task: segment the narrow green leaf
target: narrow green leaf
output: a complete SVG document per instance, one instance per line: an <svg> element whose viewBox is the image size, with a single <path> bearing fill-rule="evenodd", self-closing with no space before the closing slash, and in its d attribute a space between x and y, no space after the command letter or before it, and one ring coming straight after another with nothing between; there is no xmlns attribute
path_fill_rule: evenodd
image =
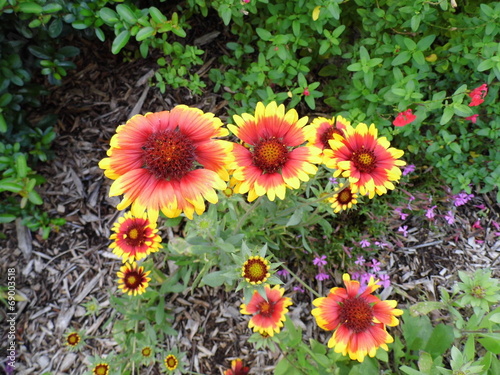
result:
<svg viewBox="0 0 500 375"><path fill-rule="evenodd" d="M448 123L450 121L454 114L454 110L452 106L446 106L444 110L440 121L440 125L444 125Z"/></svg>
<svg viewBox="0 0 500 375"><path fill-rule="evenodd" d="M156 23L163 23L167 22L167 19L159 9L155 7L150 7L149 10L151 17Z"/></svg>
<svg viewBox="0 0 500 375"><path fill-rule="evenodd" d="M7 124L5 119L2 113L0 111L0 133L5 133L7 130Z"/></svg>
<svg viewBox="0 0 500 375"><path fill-rule="evenodd" d="M269 41L272 38L272 34L268 31L266 29L260 28L256 28L256 31L260 38L265 41Z"/></svg>
<svg viewBox="0 0 500 375"><path fill-rule="evenodd" d="M62 5L55 3L48 3L42 7L43 13L54 13L59 11L63 9Z"/></svg>
<svg viewBox="0 0 500 375"><path fill-rule="evenodd" d="M479 65L478 64L477 70L481 72L487 70L491 69L495 66L495 62L490 59L482 61Z"/></svg>
<svg viewBox="0 0 500 375"><path fill-rule="evenodd" d="M36 205L40 205L43 204L43 201L39 194L34 190L30 190L28 194L28 198L30 202Z"/></svg>
<svg viewBox="0 0 500 375"><path fill-rule="evenodd" d="M26 157L24 154L18 154L16 157L15 162L16 170L18 177L23 178L27 177L28 169Z"/></svg>
<svg viewBox="0 0 500 375"><path fill-rule="evenodd" d="M113 10L109 8L105 7L104 7L100 9L99 14L100 18L106 23L111 25L116 23L119 21L118 14Z"/></svg>

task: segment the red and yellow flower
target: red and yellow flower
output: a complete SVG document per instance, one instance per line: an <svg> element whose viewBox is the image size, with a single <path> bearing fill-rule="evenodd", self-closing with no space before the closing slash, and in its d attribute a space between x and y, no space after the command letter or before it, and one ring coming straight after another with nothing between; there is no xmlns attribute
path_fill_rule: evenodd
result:
<svg viewBox="0 0 500 375"><path fill-rule="evenodd" d="M359 281L351 281L349 274L343 274L345 288L336 287L331 289L328 296L315 299L312 304L317 307L311 311L317 323L322 329L335 332L328 343L328 347L333 348L335 352L347 355L352 359L362 362L366 356L374 357L379 347L388 350L387 344L393 342L393 338L386 330L386 326L398 326L399 320L395 317L403 314L402 310L396 309L397 302L393 300L382 301L372 294L380 285L372 277L365 289L361 290Z"/></svg>
<svg viewBox="0 0 500 375"><path fill-rule="evenodd" d="M287 306L293 305L291 299L283 296L285 290L277 285L272 288L266 285L265 290L267 300L262 297L256 290L247 306L245 303L240 306L240 312L243 314L255 314L249 322L248 327L253 328L254 332L265 333L271 336L279 332L286 318L285 314L288 312Z"/></svg>
<svg viewBox="0 0 500 375"><path fill-rule="evenodd" d="M222 121L211 113L204 113L198 109L179 105L168 111L134 116L125 124L118 127L110 143L111 147L107 153L108 157L100 161L99 167L105 170L105 175L114 181L110 189L110 196L123 195L123 199L117 208L121 210L131 205L134 216L141 217L143 212L147 210L150 221L156 222L160 210L168 217L178 217L182 212L191 220L194 213L201 214L205 209L204 199L214 204L219 200L214 189L224 190L229 177L227 167L231 161L232 143L214 138L228 135L228 131L222 128Z"/></svg>
<svg viewBox="0 0 500 375"><path fill-rule="evenodd" d="M333 139L333 134L338 134L343 136L343 130L351 123L341 116L337 116L330 119L319 117L313 120L311 124L304 127L305 134L308 144L319 148L322 150L331 148L329 141Z"/></svg>
<svg viewBox="0 0 500 375"><path fill-rule="evenodd" d="M308 121L307 117L299 119L297 112L292 109L285 113L285 106L272 102L266 106L260 102L256 105L255 116L246 113L233 116L236 125L228 125L228 127L244 144L234 144L233 152L235 159L231 167L233 171L234 192L243 194L248 192L248 200L252 201L261 196L266 195L271 201L276 198L284 199L287 188L298 189L302 181L309 181L309 176L317 173L317 167L313 164L321 163L320 149L312 146L303 146L306 140L304 126Z"/></svg>
<svg viewBox="0 0 500 375"><path fill-rule="evenodd" d="M126 263L121 267L119 272L117 272L118 280L118 287L123 291L121 292L136 296L144 293L149 284L151 280L148 276L151 271L144 272L144 266L138 266L136 262Z"/></svg>
<svg viewBox="0 0 500 375"><path fill-rule="evenodd" d="M78 332L71 332L66 335L66 345L67 345L72 348L73 348L77 347L81 340L81 338Z"/></svg>
<svg viewBox="0 0 500 375"><path fill-rule="evenodd" d="M261 284L265 282L270 276L269 269L270 271L270 262L266 259L262 257L258 256L250 256L245 262L242 268L242 277L249 283L255 285Z"/></svg>
<svg viewBox="0 0 500 375"><path fill-rule="evenodd" d="M109 364L105 363L99 363L93 368L92 373L94 375L108 375L110 370L110 368Z"/></svg>
<svg viewBox="0 0 500 375"><path fill-rule="evenodd" d="M224 375L247 375L250 369L249 367L245 366L243 366L243 362L240 358L231 361L231 369L226 370L224 371Z"/></svg>
<svg viewBox="0 0 500 375"><path fill-rule="evenodd" d="M355 128L348 124L344 130L344 137L334 133L334 139L329 141L331 149L324 149L325 165L329 168L336 169L334 177L341 175L349 179L352 192L367 195L372 199L375 194L382 195L395 188L393 181L398 181L402 174L400 166L405 166L405 162L399 159L405 152L391 147L389 141L384 137L378 138L378 131L373 123L368 127L365 123L360 123Z"/></svg>
<svg viewBox="0 0 500 375"><path fill-rule="evenodd" d="M114 241L110 246L114 253L122 258L124 262L128 261L131 262L140 260L153 252L157 252L161 247L161 237L157 234L156 223L149 220L145 212L140 217L136 217L130 212L126 212L122 218L121 216L111 229L115 232L109 238Z"/></svg>
<svg viewBox="0 0 500 375"><path fill-rule="evenodd" d="M346 210L356 204L357 204L357 199L358 195L352 192L352 190L349 185L343 188L344 184L339 184L339 189L342 189L338 193L333 195L334 196L327 199L331 203L331 207L334 208L334 213L338 213L342 210Z"/></svg>
<svg viewBox="0 0 500 375"><path fill-rule="evenodd" d="M173 354L168 354L164 359L164 363L167 370L172 371L176 370L179 364L179 361L177 357Z"/></svg>

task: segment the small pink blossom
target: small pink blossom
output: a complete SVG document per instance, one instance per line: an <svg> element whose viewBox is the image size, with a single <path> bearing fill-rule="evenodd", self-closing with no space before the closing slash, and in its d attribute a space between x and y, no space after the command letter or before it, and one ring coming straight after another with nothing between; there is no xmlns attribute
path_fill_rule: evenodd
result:
<svg viewBox="0 0 500 375"><path fill-rule="evenodd" d="M277 274L280 276L284 277L288 277L289 275L289 271L285 269L280 269L282 270L277 271Z"/></svg>
<svg viewBox="0 0 500 375"><path fill-rule="evenodd" d="M452 197L454 201L454 205L458 207L464 205L471 200L474 196L473 194L467 194L466 192L462 192Z"/></svg>
<svg viewBox="0 0 500 375"><path fill-rule="evenodd" d="M413 114L411 109L408 109L398 114L393 122L393 125L397 127L402 127L412 122L416 119L416 116Z"/></svg>
<svg viewBox="0 0 500 375"><path fill-rule="evenodd" d="M385 288L389 287L391 283L390 278L387 274L380 274L379 276L379 280L378 284Z"/></svg>
<svg viewBox="0 0 500 375"><path fill-rule="evenodd" d="M356 262L355 260L355 264L360 265L364 265L365 263L365 259L361 254L359 257L358 255Z"/></svg>
<svg viewBox="0 0 500 375"><path fill-rule="evenodd" d="M372 259L372 263L369 266L372 268L373 272L379 272L381 270L380 265L382 264L375 259Z"/></svg>
<svg viewBox="0 0 500 375"><path fill-rule="evenodd" d="M431 207L432 208L427 209L427 211L425 215L428 219L433 219L435 216L434 210L437 206L435 205Z"/></svg>
<svg viewBox="0 0 500 375"><path fill-rule="evenodd" d="M399 215L401 220L405 220L409 215L410 214L404 213L402 212L402 208L398 208L394 209L394 212L398 214Z"/></svg>
<svg viewBox="0 0 500 375"><path fill-rule="evenodd" d="M474 124L476 124L477 119L479 115L477 114L467 117L465 117L465 120L469 120L470 121Z"/></svg>
<svg viewBox="0 0 500 375"><path fill-rule="evenodd" d="M480 220L477 220L472 226L472 228L477 229L484 229L481 225Z"/></svg>
<svg viewBox="0 0 500 375"><path fill-rule="evenodd" d="M487 84L482 84L482 85L474 89L468 94L471 99L472 99L470 104L468 105L471 106L477 106L483 103L484 102L484 98L487 94L488 90L488 88Z"/></svg>
<svg viewBox="0 0 500 375"><path fill-rule="evenodd" d="M454 215L452 211L448 211L446 215L444 217L448 224L453 225L455 221L455 219Z"/></svg>
<svg viewBox="0 0 500 375"><path fill-rule="evenodd" d="M402 173L403 176L405 176L415 171L416 167L414 166L416 165L411 164L407 165L404 169Z"/></svg>
<svg viewBox="0 0 500 375"><path fill-rule="evenodd" d="M321 272L319 273L314 277L319 281L321 281L329 279L330 277L329 275Z"/></svg>
<svg viewBox="0 0 500 375"><path fill-rule="evenodd" d="M303 293L305 292L305 290L299 286L296 286L292 289L295 291L297 291Z"/></svg>
<svg viewBox="0 0 500 375"><path fill-rule="evenodd" d="M327 259L326 255L322 255L321 257L315 257L313 261L313 264L317 266L323 266L327 264L326 257Z"/></svg>
<svg viewBox="0 0 500 375"><path fill-rule="evenodd" d="M406 236L407 238L408 232L408 226L406 225L404 226L402 226L398 228L398 232L401 232L405 238Z"/></svg>
<svg viewBox="0 0 500 375"><path fill-rule="evenodd" d="M359 243L362 248L365 248L370 246L371 244L368 240L364 239L359 242Z"/></svg>

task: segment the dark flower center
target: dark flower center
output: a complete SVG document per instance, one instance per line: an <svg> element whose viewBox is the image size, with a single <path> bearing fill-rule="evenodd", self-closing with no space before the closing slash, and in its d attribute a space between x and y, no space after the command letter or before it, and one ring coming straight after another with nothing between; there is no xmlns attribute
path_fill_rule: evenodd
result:
<svg viewBox="0 0 500 375"><path fill-rule="evenodd" d="M72 346L76 346L79 343L80 339L79 335L76 333L71 333L67 338L67 343Z"/></svg>
<svg viewBox="0 0 500 375"><path fill-rule="evenodd" d="M133 290L135 290L139 288L145 280L144 278L144 274L142 272L134 271L136 270L131 270L126 273L124 279L124 283L127 288Z"/></svg>
<svg viewBox="0 0 500 375"><path fill-rule="evenodd" d="M124 239L127 244L132 247L141 247L145 242L148 239L146 233L146 227L138 223L134 223L126 230L126 234L124 235Z"/></svg>
<svg viewBox="0 0 500 375"><path fill-rule="evenodd" d="M476 286L475 286L471 289L471 293L474 298L478 298L481 299L485 297L486 293L484 288L478 285Z"/></svg>
<svg viewBox="0 0 500 375"><path fill-rule="evenodd" d="M267 272L267 266L265 262L261 259L257 258L258 259L250 259L245 262L243 269L243 277L250 280L250 282L263 282L266 280Z"/></svg>
<svg viewBox="0 0 500 375"><path fill-rule="evenodd" d="M144 348L143 348L141 352L144 357L149 357L152 353L152 352L151 348L147 347L146 347Z"/></svg>
<svg viewBox="0 0 500 375"><path fill-rule="evenodd" d="M357 151L352 154L351 160L355 165L358 170L362 173L371 173L376 167L376 162L377 160L373 151L372 150L368 150L362 147L361 151Z"/></svg>
<svg viewBox="0 0 500 375"><path fill-rule="evenodd" d="M361 298L356 297L354 298L350 298L346 300L341 304L340 317L340 322L346 326L350 330L356 333L364 332L373 325L373 310L371 305Z"/></svg>
<svg viewBox="0 0 500 375"><path fill-rule="evenodd" d="M109 372L109 365L105 364L99 364L94 368L93 373L96 375L107 375Z"/></svg>
<svg viewBox="0 0 500 375"><path fill-rule="evenodd" d="M165 130L151 134L147 140L143 147L144 152L143 157L144 168L148 169L157 179L174 180L180 180L187 173L195 168L196 154L195 152L196 148L192 141L188 138L177 128L173 130Z"/></svg>
<svg viewBox="0 0 500 375"><path fill-rule="evenodd" d="M340 192L337 197L338 202L342 205L344 205L352 202L352 198L353 198L351 191L349 188L346 188Z"/></svg>
<svg viewBox="0 0 500 375"><path fill-rule="evenodd" d="M176 368L178 364L177 358L173 355L169 355L166 359L165 362L168 369L172 370Z"/></svg>
<svg viewBox="0 0 500 375"><path fill-rule="evenodd" d="M262 301L258 306L259 314L267 318L272 316L274 312L274 307L275 309L274 303L266 301Z"/></svg>
<svg viewBox="0 0 500 375"><path fill-rule="evenodd" d="M333 125L328 128L324 130L320 137L320 141L322 144L324 149L331 149L331 147L329 143L329 140L333 139L333 134L336 134L343 135L341 131L334 126Z"/></svg>
<svg viewBox="0 0 500 375"><path fill-rule="evenodd" d="M261 140L253 149L253 164L265 173L275 173L281 170L281 169L288 160L288 148L281 141L274 137Z"/></svg>

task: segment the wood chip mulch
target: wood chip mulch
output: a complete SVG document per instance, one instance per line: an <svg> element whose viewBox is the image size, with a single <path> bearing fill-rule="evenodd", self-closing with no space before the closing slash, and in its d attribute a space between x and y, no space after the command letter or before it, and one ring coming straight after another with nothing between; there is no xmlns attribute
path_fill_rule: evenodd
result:
<svg viewBox="0 0 500 375"><path fill-rule="evenodd" d="M54 88L42 110L59 115L56 130L59 136L54 143L55 158L38 169L48 180L39 190L44 199L44 209L53 217L64 217L68 222L57 232L53 231L48 240L26 230L19 222L3 225L6 240L0 240L0 285L6 285L7 268L16 268L17 291L25 300L17 304L16 332L18 346L16 375L39 374L49 370L54 374L82 374L88 370L88 355L105 355L113 350L119 350L111 336L109 293L116 293L115 275L121 263L108 249L110 228L119 214L115 208L120 199L107 197L110 183L96 165L103 157L117 125L123 123L133 114L170 109L174 105L182 103L223 114L223 102L220 97L210 94L202 98L193 97L180 90L163 94L147 84L155 63L143 59L127 62L109 53L107 47L97 50L86 41L74 41L84 52L77 62L78 68L60 87ZM496 276L500 276L500 242L492 221L499 221L500 207L486 196L479 196L460 209L456 225L430 228L417 221L408 223L411 233L394 248L380 254L380 259L389 271L393 284L383 292L404 302L415 302L424 295L430 300L439 298L438 286L449 287L456 280L457 270L473 270L479 268L491 268ZM255 349L246 341L251 333L247 326L248 319L239 313L241 296L223 289L203 287L167 297L167 307L176 314L174 327L180 334L175 339L180 350L186 352L189 370L212 375L221 374L234 358L241 357L252 369L251 374L270 374L281 354ZM312 296L295 294L289 317L302 326L306 336L326 341L330 334L321 331L316 327L310 314ZM69 352L64 345L64 334L70 329L81 329L94 338L90 339L80 353ZM85 315L83 304L92 297L96 298L102 308L97 316ZM486 215L478 217L473 205L484 204L489 208ZM323 291L338 284L339 279L325 282ZM159 368L152 367L140 373L159 374ZM6 343L6 332L1 327L0 342ZM0 323L5 325L5 314L0 311ZM472 228L478 219L484 229ZM287 285L291 291L292 280ZM395 223L394 232L400 224Z"/></svg>

